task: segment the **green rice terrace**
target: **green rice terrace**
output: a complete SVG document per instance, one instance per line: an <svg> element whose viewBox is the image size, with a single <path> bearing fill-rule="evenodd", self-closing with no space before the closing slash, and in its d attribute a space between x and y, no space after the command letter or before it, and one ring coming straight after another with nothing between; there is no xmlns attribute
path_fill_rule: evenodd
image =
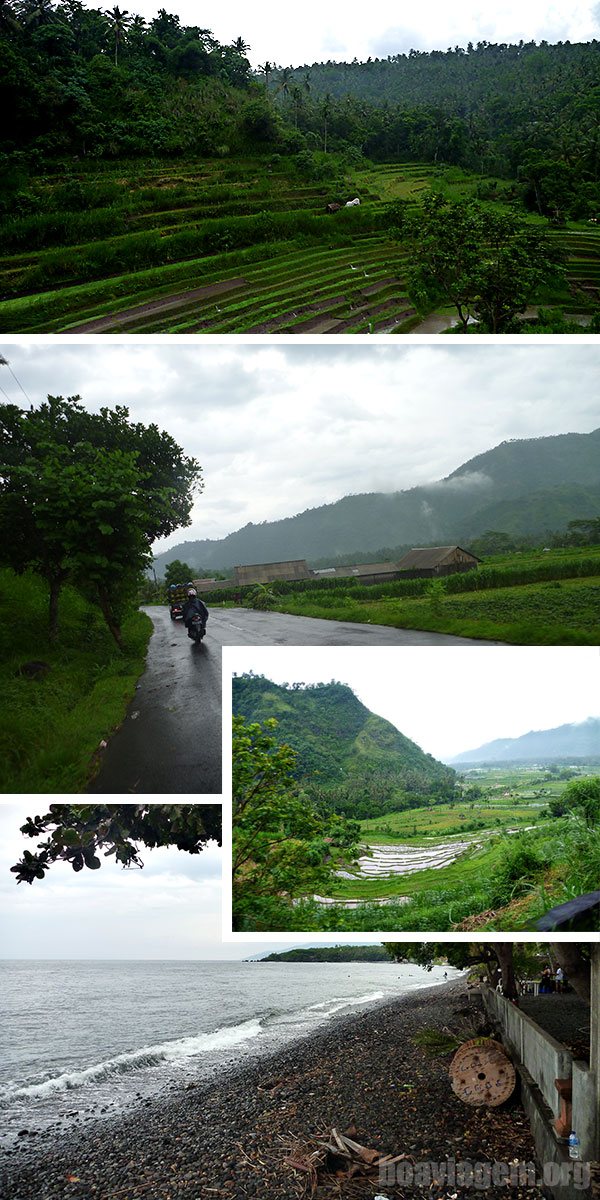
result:
<svg viewBox="0 0 600 1200"><path fill-rule="evenodd" d="M337 869L335 882L326 895L317 895L299 908L297 928L427 930L471 929L506 930L535 929L535 922L551 907L592 889L598 866L599 842L597 833L571 817L553 817L548 806L565 791L566 783L560 772L533 766L489 767L468 773L464 799L390 814L361 822L362 845L357 862ZM594 767L571 767L572 776L594 775ZM469 799L469 781L476 780L479 797Z"/></svg>
<svg viewBox="0 0 600 1200"><path fill-rule="evenodd" d="M482 859L488 865L498 856L494 854L494 839L533 829L557 787L546 784L531 787L525 770L523 778L504 787L496 785L497 799L491 787L482 802L469 801L412 809L362 821L361 830L364 841L362 852L353 868L338 871L339 883L332 891L330 900L354 908L361 902L407 901L425 889L466 878L482 870Z"/></svg>
<svg viewBox="0 0 600 1200"><path fill-rule="evenodd" d="M276 156L271 165L264 159L126 162L85 166L68 175L48 173L31 184L35 211L3 219L0 267L0 327L1 331L136 334L324 334L442 332L454 324L453 309L418 314L406 291L407 254L386 229L386 203L400 199L414 202L433 189L453 200L475 196L480 179L459 169L408 163L344 169L330 179L302 180L293 165ZM585 326L600 301L600 230L584 222L573 222L552 234L567 252L567 289L537 297L528 315L535 318L539 304ZM340 211L326 213L327 203L341 203ZM344 207L357 196L361 205Z"/></svg>

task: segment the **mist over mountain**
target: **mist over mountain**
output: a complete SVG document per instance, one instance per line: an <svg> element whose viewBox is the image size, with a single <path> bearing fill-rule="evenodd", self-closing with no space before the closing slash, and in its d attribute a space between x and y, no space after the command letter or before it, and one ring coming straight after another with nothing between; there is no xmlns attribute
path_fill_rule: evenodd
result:
<svg viewBox="0 0 600 1200"><path fill-rule="evenodd" d="M278 742L289 744L297 753L296 776L314 800L318 800L326 807L352 817L364 818L445 798L453 792L455 771L423 751L389 722L370 711L347 685L335 681L311 685L297 684L277 684L263 677L250 673L233 677L233 713L253 723L275 718L278 723L273 735Z"/></svg>
<svg viewBox="0 0 600 1200"><path fill-rule="evenodd" d="M352 495L280 520L247 525L221 539L185 541L156 556L155 564L159 574L172 559L182 559L198 570L224 570L239 564L305 558L311 561L342 556L378 547L463 542L490 529L522 534L541 535L564 527L572 520L600 515L600 428L588 434L571 433L533 439L507 441L465 462L443 480L401 491Z"/></svg>
<svg viewBox="0 0 600 1200"><path fill-rule="evenodd" d="M467 763L482 762L490 763L495 762L529 761L533 762L569 759L600 758L600 718L589 718L582 722L567 724L548 730L532 731L517 738L498 739L448 759L449 763L456 766Z"/></svg>

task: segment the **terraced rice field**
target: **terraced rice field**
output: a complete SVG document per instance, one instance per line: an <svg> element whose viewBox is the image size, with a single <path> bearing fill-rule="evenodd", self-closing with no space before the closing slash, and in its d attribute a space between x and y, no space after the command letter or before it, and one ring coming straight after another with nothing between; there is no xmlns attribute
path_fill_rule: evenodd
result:
<svg viewBox="0 0 600 1200"><path fill-rule="evenodd" d="M121 164L90 169L65 181L63 175L41 179L32 199L33 212L6 220L0 229L3 253L0 259L0 331L168 334L328 334L408 332L419 327L419 318L408 298L405 278L406 256L401 245L389 238L384 227L385 202L395 198L415 199L440 180L439 171L422 164L388 164L323 182L301 181L284 163L270 169L265 161L179 163ZM585 314L600 298L600 230L558 232L556 236L568 246L572 300L560 307ZM324 210L330 199L349 199L359 195L362 205L330 215ZM456 196L478 182L463 178Z"/></svg>
<svg viewBox="0 0 600 1200"><path fill-rule="evenodd" d="M438 843L434 846L421 846L417 847L408 845L372 844L367 848L369 852L362 855L356 861L356 869L353 873L342 871L336 872L341 878L356 879L389 878L396 875L407 875L425 869L440 869L455 861L461 853L470 847L470 841L454 841L446 843Z"/></svg>

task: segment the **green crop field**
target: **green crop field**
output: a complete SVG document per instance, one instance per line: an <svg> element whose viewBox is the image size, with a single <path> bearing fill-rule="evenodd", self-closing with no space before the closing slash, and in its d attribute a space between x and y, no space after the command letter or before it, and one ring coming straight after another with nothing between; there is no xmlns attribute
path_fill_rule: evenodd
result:
<svg viewBox="0 0 600 1200"><path fill-rule="evenodd" d="M534 929L536 920L552 906L590 889L599 865L600 837L576 817L551 817L547 801L563 792L570 778L596 775L592 763L566 769L531 766L501 766L466 769L464 800L407 810L360 822L364 848L359 864L342 871L329 891L326 903L307 900L296 914L294 928L363 930L376 928L381 930ZM383 869L370 876L363 864L375 864L378 847L390 854L394 847L407 856L407 872ZM453 848L457 856L441 867L415 867L421 852ZM481 794L476 800L469 795L475 779Z"/></svg>
<svg viewBox="0 0 600 1200"><path fill-rule="evenodd" d="M598 644L600 640L600 557L596 546L579 550L534 551L488 559L482 569L446 579L446 591L439 595L428 594L430 581L424 579L365 585L341 579L333 581L333 586L287 585L283 596L276 593L275 608L296 615L433 631L516 644Z"/></svg>
<svg viewBox="0 0 600 1200"><path fill-rule="evenodd" d="M35 212L5 218L0 226L0 330L24 332L328 334L406 332L419 328L420 318L407 296L405 252L385 230L385 204L393 199L415 200L434 187L453 199L474 195L479 180L459 170L407 163L360 168L320 182L301 179L285 161L269 165L265 159L201 161L96 164L68 177L47 173L34 184ZM589 314L598 303L600 280L600 231L574 225L554 235L568 252L568 291L538 298L545 308L556 304L565 314ZM344 201L360 196L360 206L326 214L328 201Z"/></svg>

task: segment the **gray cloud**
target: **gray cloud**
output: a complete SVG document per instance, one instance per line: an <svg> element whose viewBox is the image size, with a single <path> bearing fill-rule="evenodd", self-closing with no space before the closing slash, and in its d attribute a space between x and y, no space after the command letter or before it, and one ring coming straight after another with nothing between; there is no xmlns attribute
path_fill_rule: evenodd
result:
<svg viewBox="0 0 600 1200"><path fill-rule="evenodd" d="M572 431L588 432L600 424L597 384L600 349L591 339L586 344L489 344L473 339L425 343L257 344L150 344L33 342L7 339L2 349L32 400L37 404L48 394L81 394L84 404L96 412L102 405L126 404L133 419L158 424L203 465L205 488L194 509L192 524L171 537L169 544L202 537L218 538L248 523L279 518L333 501L349 493L400 490L441 480L467 460L509 438L526 438ZM0 382L15 403L25 403L9 372L3 369ZM480 485L474 478L462 486Z"/></svg>

